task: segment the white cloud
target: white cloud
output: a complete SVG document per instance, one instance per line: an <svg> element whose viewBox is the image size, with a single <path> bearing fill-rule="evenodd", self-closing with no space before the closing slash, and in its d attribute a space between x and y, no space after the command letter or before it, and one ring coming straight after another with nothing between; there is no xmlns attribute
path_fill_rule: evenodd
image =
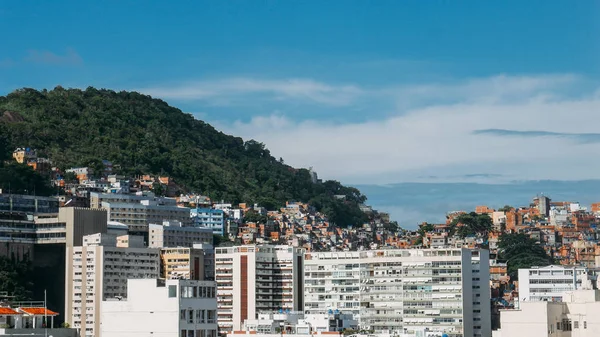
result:
<svg viewBox="0 0 600 337"><path fill-rule="evenodd" d="M238 122L220 127L225 131L246 138L253 138L266 143L274 156L283 158L291 165L302 167L313 166L323 177L339 179L349 183L387 183L410 180L427 175L441 175L445 176L486 173L504 175L516 179L574 179L597 178L597 170L600 160L595 154L600 151L600 143L582 144L559 137L512 137L472 133L477 130L492 129L578 133L597 133L598 127L594 121L600 108L600 97L592 95L576 99L562 97L561 90L577 85L578 79L574 75L558 76L518 77L503 76L469 81L456 84L423 86L396 91L389 89L383 95L388 99L402 99L408 92L425 97L430 93L429 102L421 106L396 110L389 118L359 123L335 124L313 120L296 122L280 114L256 117L247 123Z"/></svg>
<svg viewBox="0 0 600 337"><path fill-rule="evenodd" d="M214 102L218 104L226 104L232 101L247 102L249 94L256 101L256 95L266 95L269 100L284 100L291 99L335 106L345 106L353 102L357 96L363 93L362 89L352 85L343 85L339 86L326 84L309 79L289 79L279 80L244 78L230 78L208 81L196 81L170 87L155 87L138 89L138 91L157 97L168 99L191 100Z"/></svg>
<svg viewBox="0 0 600 337"><path fill-rule="evenodd" d="M43 64L66 65L79 65L83 63L83 60L79 54L75 50L71 48L67 48L64 55L55 53L50 51L44 50L29 50L25 59L28 62Z"/></svg>

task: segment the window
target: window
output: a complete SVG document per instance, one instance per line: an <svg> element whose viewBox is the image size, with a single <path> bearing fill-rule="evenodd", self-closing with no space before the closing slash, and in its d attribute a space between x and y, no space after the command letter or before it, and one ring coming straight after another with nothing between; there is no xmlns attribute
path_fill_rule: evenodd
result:
<svg viewBox="0 0 600 337"><path fill-rule="evenodd" d="M579 327L579 323L578 321L574 321L573 323L573 327L574 329L578 329Z"/></svg>
<svg viewBox="0 0 600 337"><path fill-rule="evenodd" d="M177 286L173 285L169 285L168 289L169 293L169 298L175 298L177 295Z"/></svg>
<svg viewBox="0 0 600 337"><path fill-rule="evenodd" d="M583 324L583 328L586 329L587 329L587 321L584 321Z"/></svg>
<svg viewBox="0 0 600 337"><path fill-rule="evenodd" d="M191 309L189 310L188 311L188 323L193 324L194 322L194 311L195 310ZM192 333L193 335L193 332L194 331L190 330Z"/></svg>
<svg viewBox="0 0 600 337"><path fill-rule="evenodd" d="M180 312L180 318L181 320L185 320L186 314L186 310L184 309L183 308Z"/></svg>

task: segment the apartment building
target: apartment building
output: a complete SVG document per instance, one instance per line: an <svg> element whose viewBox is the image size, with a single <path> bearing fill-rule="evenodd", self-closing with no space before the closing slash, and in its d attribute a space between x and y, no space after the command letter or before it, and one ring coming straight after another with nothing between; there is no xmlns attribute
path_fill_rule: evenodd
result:
<svg viewBox="0 0 600 337"><path fill-rule="evenodd" d="M169 337L179 336L184 337L217 337L216 311L217 307L216 294L216 285L214 281L180 280L129 279L126 298L108 298L102 302L101 311L101 337L119 337L142 336Z"/></svg>
<svg viewBox="0 0 600 337"><path fill-rule="evenodd" d="M163 248L160 250L161 264L161 277L165 279L177 279L200 280L204 280L205 275L204 268L204 255L203 250L186 247L178 247L174 248Z"/></svg>
<svg viewBox="0 0 600 337"><path fill-rule="evenodd" d="M501 329L493 332L493 337L511 337L516 336L539 337L562 337L567 336L590 337L600 336L600 316L596 313L600 312L600 290L576 290L563 293L561 302L544 301L530 302L522 302L519 309L500 310Z"/></svg>
<svg viewBox="0 0 600 337"><path fill-rule="evenodd" d="M343 313L352 315L355 328L372 331L379 336L400 335L406 337L448 334L448 336L473 337L489 336L491 332L489 302L490 298L489 279L489 252L485 250L474 250L451 248L434 249L399 249L347 252L328 252L306 253L305 258L305 314Z"/></svg>
<svg viewBox="0 0 600 337"><path fill-rule="evenodd" d="M108 298L127 297L127 279L156 279L160 277L159 272L160 257L158 249L144 248L142 237L128 236L116 236L101 233L84 236L82 246L66 247L65 304L66 320L71 327L79 329L82 337L98 336L100 329L100 306L103 300Z"/></svg>
<svg viewBox="0 0 600 337"><path fill-rule="evenodd" d="M122 223L129 226L130 232L146 236L148 232L148 225L152 223L157 224L163 223L163 221L180 221L184 226L191 225L190 208L178 207L175 199L169 198L155 197L153 193L131 195L129 194L122 194L102 193L92 192L90 195L90 206L93 208L101 208L107 210L109 220Z"/></svg>
<svg viewBox="0 0 600 337"><path fill-rule="evenodd" d="M281 310L299 311L303 310L303 268L304 262L302 249L289 246L271 245L246 245L248 246L224 247L216 247L215 252L215 277L218 289L218 319L219 329L223 332L227 332L240 330L244 321L248 319L256 319L258 314L262 312L271 312Z"/></svg>
<svg viewBox="0 0 600 337"><path fill-rule="evenodd" d="M195 244L203 243L206 244L213 244L213 231L208 228L203 228L184 226L181 222L175 221L166 221L161 224L150 224L149 227L148 242L150 247L154 248L171 247L191 247Z"/></svg>
<svg viewBox="0 0 600 337"><path fill-rule="evenodd" d="M569 266L552 265L544 267L534 267L527 269L519 269L518 273L519 281L519 302L532 301L561 301L564 292L582 289L593 289L595 286L595 276L590 273L587 268L579 266Z"/></svg>
<svg viewBox="0 0 600 337"><path fill-rule="evenodd" d="M194 226L198 227L207 228L212 230L214 234L221 235L225 235L225 228L226 218L225 211L221 209L201 208L192 208L191 211L191 216L193 220Z"/></svg>
<svg viewBox="0 0 600 337"><path fill-rule="evenodd" d="M148 233L148 224L155 223L160 223L171 220L179 221L186 225L191 224L189 209L184 207L162 205L150 200L144 200L137 204L129 203L120 203L102 202L102 208L107 210L109 219L115 221L128 225L130 232L141 233Z"/></svg>
<svg viewBox="0 0 600 337"><path fill-rule="evenodd" d="M35 245L52 244L81 245L83 235L101 232L106 232L107 218L106 211L71 207L58 207L59 201L55 198L22 195L0 194L0 244L0 255L7 256L14 256L19 259L33 259Z"/></svg>

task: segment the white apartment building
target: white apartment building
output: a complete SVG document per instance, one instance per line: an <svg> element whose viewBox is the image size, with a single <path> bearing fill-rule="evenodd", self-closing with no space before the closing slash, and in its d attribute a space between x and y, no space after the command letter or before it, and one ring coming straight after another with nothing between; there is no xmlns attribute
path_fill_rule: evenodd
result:
<svg viewBox="0 0 600 337"><path fill-rule="evenodd" d="M190 209L177 206L176 199L157 197L151 193L137 195L125 194L101 193L93 192L90 195L90 206L93 208L101 208L107 210L108 214L108 220L122 223L128 225L131 232L148 233L148 225L152 223L159 224L165 221L169 221L173 220L182 222L185 225L189 225L193 222L190 217Z"/></svg>
<svg viewBox="0 0 600 337"><path fill-rule="evenodd" d="M305 314L345 313L354 315L355 328L372 331L379 336L426 337L446 334L450 337L483 337L491 335L489 273L489 252L485 250L473 250L454 248L437 249L399 249L347 252L328 252L306 253L305 258Z"/></svg>
<svg viewBox="0 0 600 337"><path fill-rule="evenodd" d="M546 301L530 302L522 302L519 309L505 310L500 311L501 329L493 332L493 337L512 337L516 336L537 337L595 337L600 336L600 299L600 290L577 290L561 294L562 302L550 302Z"/></svg>
<svg viewBox="0 0 600 337"><path fill-rule="evenodd" d="M66 251L65 302L65 321L69 323L71 327L79 329L81 337L99 336L100 326L100 306L103 300L110 298L127 297L127 279L159 278L159 249L144 248L142 237L128 236L118 236L103 234L84 235L82 246L71 247L67 246Z"/></svg>
<svg viewBox="0 0 600 337"><path fill-rule="evenodd" d="M181 222L175 221L166 221L161 224L150 224L148 229L149 233L149 247L153 248L174 247L191 247L195 244L213 244L213 232L211 228L191 227L186 227Z"/></svg>
<svg viewBox="0 0 600 337"><path fill-rule="evenodd" d="M244 321L248 319L256 319L258 314L262 312L271 312L280 310L301 311L303 307L303 249L288 246L274 245L249 245L233 247L217 247L215 253L215 277L218 289L218 322L221 332L228 332L240 330Z"/></svg>
<svg viewBox="0 0 600 337"><path fill-rule="evenodd" d="M519 302L532 301L561 301L564 292L582 289L593 289L592 276L585 267L577 266L565 266L551 265L544 267L534 267L527 269L519 269L518 274L519 283L518 287L519 295Z"/></svg>
<svg viewBox="0 0 600 337"><path fill-rule="evenodd" d="M149 200L143 200L139 203L124 203L102 202L102 208L107 210L110 221L116 221L128 225L130 231L139 232L147 232L149 223L161 223L166 220L174 220L182 222L185 225L191 225L190 211L188 208L164 205L159 204L155 201Z"/></svg>
<svg viewBox="0 0 600 337"><path fill-rule="evenodd" d="M101 313L101 337L121 337L142 336L165 337L217 337L216 311L217 307L216 294L216 285L214 281L180 280L130 279L128 283L126 299L109 298L102 302Z"/></svg>

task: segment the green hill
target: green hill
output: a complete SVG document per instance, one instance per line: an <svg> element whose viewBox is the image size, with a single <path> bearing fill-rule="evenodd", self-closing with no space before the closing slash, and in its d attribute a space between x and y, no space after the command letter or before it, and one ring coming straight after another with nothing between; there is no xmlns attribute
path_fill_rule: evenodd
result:
<svg viewBox="0 0 600 337"><path fill-rule="evenodd" d="M52 90L21 89L0 98L0 128L5 128L7 147L0 157L8 155L7 150L20 146L35 148L52 159L55 165L63 169L73 166L98 166L104 158L119 166L122 174L162 174L171 176L188 191L205 194L216 200L239 202L259 203L268 208L281 206L288 200L310 202L339 226L360 224L366 218L357 206L366 199L357 189L344 186L335 181L312 183L308 170L293 168L274 158L262 143L228 135L164 102L136 92L117 92L92 88L81 90L58 87ZM336 199L333 195L346 195L345 200Z"/></svg>

